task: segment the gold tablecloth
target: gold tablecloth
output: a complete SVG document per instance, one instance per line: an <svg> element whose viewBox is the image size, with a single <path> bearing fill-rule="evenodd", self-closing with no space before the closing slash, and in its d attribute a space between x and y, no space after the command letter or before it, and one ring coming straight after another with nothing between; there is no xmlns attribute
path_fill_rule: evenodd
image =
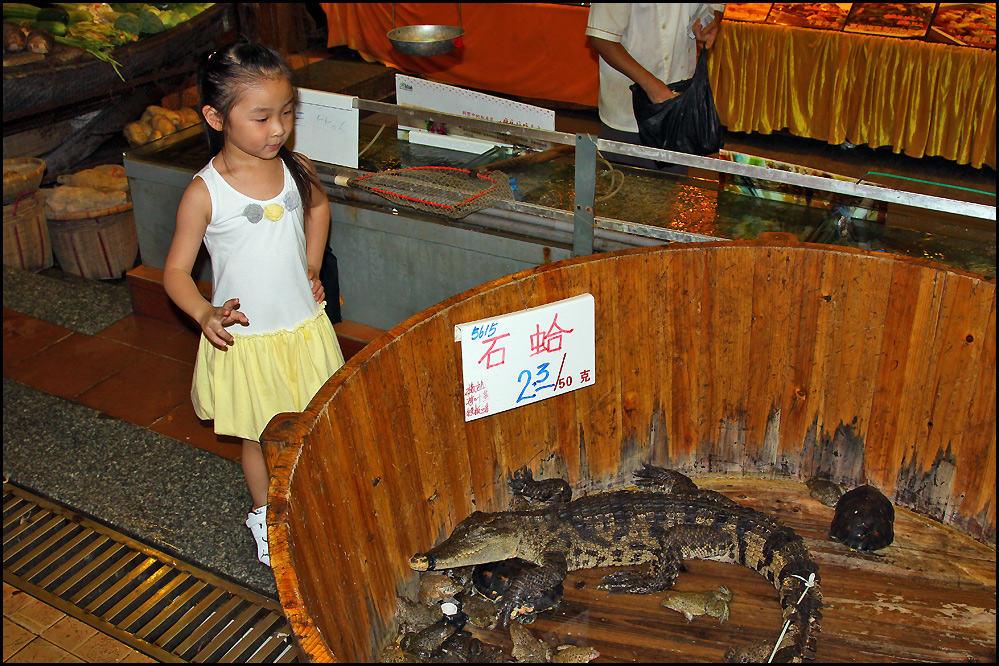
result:
<svg viewBox="0 0 999 666"><path fill-rule="evenodd" d="M730 130L768 134L785 128L794 134L838 144L848 141L857 145L884 146L913 157L936 156L977 167L996 165L996 51L893 38L730 21L724 21L709 62L711 81L721 122ZM466 30L464 46L447 55L423 58L404 56L393 49L385 34L393 27L390 3L340 3L323 5L329 24L329 46L348 45L368 58L436 81L517 96L596 106L598 84L597 58L585 35L587 10L580 6L517 3L463 4L462 25ZM400 3L395 5L395 25L457 22L455 5Z"/></svg>
<svg viewBox="0 0 999 666"><path fill-rule="evenodd" d="M891 146L894 151L914 157L937 156L976 167L996 165L996 51L875 36L725 21L710 60L711 81L721 122L731 131L768 133L786 128L793 134L819 139L832 144L849 143L874 147Z"/></svg>

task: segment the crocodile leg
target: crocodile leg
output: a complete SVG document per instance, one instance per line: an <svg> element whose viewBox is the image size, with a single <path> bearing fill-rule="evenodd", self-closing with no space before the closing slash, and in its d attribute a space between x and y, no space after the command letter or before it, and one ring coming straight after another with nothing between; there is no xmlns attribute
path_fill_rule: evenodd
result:
<svg viewBox="0 0 999 666"><path fill-rule="evenodd" d="M509 484L511 493L526 500L529 507L537 507L549 505L555 503L563 503L571 501L572 489L566 480L556 478L541 480L535 480L529 467L525 466L515 471Z"/></svg>
<svg viewBox="0 0 999 666"><path fill-rule="evenodd" d="M668 529L659 539L660 546L659 557L652 562L648 573L630 570L617 571L604 577L598 588L615 592L623 592L635 594L643 594L670 589L674 584L680 572L684 570L682 561L689 558L705 559L729 554L732 549L731 536L717 529L703 525L681 524Z"/></svg>
<svg viewBox="0 0 999 666"><path fill-rule="evenodd" d="M522 570L513 581L503 597L499 616L504 627L508 625L510 619L534 615L540 604L550 608L548 591L563 583L567 573L567 562L562 553L547 552L538 567Z"/></svg>
<svg viewBox="0 0 999 666"><path fill-rule="evenodd" d="M708 499L719 502L734 509L742 509L741 505L722 494L715 491L705 490L700 490L690 478L679 472L643 463L643 469L634 472L636 486L649 491L670 494L683 494L698 498Z"/></svg>
<svg viewBox="0 0 999 666"><path fill-rule="evenodd" d="M687 492L693 492L698 490L696 484L687 476L679 472L648 464L643 462L643 469L634 472L635 481L636 485L646 490L666 493Z"/></svg>

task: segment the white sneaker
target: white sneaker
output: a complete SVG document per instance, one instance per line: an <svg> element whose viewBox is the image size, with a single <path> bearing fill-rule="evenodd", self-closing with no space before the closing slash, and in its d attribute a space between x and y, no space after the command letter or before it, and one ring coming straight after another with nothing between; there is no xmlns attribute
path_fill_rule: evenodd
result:
<svg viewBox="0 0 999 666"><path fill-rule="evenodd" d="M249 513L245 524L250 530L256 542L258 554L258 560L268 566L270 566L269 551L266 518L266 506L262 506L257 509Z"/></svg>

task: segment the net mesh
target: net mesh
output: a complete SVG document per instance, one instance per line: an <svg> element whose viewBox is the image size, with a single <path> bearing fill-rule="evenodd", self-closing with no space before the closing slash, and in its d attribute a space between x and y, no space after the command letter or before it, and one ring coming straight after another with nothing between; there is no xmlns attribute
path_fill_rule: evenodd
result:
<svg viewBox="0 0 999 666"><path fill-rule="evenodd" d="M351 179L346 183L352 187L375 193L392 202L427 212L435 213L456 219L492 206L502 200L514 199L508 176L498 171L476 174L467 170L450 167L437 167L427 166L385 171Z"/></svg>

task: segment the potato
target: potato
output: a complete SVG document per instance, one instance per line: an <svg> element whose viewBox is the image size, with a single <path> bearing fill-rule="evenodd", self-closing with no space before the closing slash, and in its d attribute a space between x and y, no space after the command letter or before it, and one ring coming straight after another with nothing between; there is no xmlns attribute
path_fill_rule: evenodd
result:
<svg viewBox="0 0 999 666"><path fill-rule="evenodd" d="M178 114L182 116L183 122L181 127L188 127L200 123L200 116L193 108L187 107L178 109Z"/></svg>
<svg viewBox="0 0 999 666"><path fill-rule="evenodd" d="M171 134L177 130L177 126L168 118L162 115L154 115L151 121L152 130L158 131L164 136Z"/></svg>
<svg viewBox="0 0 999 666"><path fill-rule="evenodd" d="M175 111L160 106L150 105L147 109L154 117L159 116L166 117L176 128L180 126L183 120L180 114Z"/></svg>
<svg viewBox="0 0 999 666"><path fill-rule="evenodd" d="M135 148L148 142L148 136L151 130L146 130L141 123L135 122L131 122L126 125L124 129L124 135L130 146Z"/></svg>

